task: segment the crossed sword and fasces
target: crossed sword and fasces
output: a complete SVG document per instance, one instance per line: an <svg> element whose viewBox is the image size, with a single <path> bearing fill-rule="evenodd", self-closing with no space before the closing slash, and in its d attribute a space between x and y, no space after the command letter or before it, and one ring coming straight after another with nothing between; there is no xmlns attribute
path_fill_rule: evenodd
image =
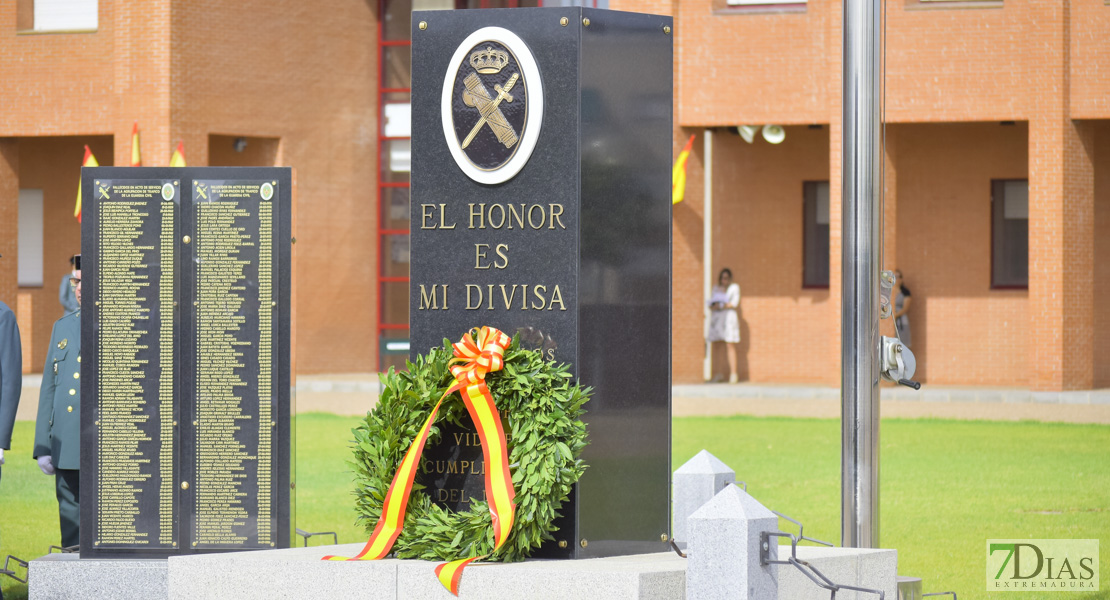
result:
<svg viewBox="0 0 1110 600"><path fill-rule="evenodd" d="M495 99L489 93L475 73L471 73L463 82L467 90L463 95L463 100L466 105L478 108L481 117L460 146L465 149L484 125L488 123L491 129L501 143L510 149L518 140L518 136L506 119L498 107L502 100L513 101L513 97L509 93L519 78L519 73L514 73L503 88L499 84L494 86L498 93Z"/></svg>

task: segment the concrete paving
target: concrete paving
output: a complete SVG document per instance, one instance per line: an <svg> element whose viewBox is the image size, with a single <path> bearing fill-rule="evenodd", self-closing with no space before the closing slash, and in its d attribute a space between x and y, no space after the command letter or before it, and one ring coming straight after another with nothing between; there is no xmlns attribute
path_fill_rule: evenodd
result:
<svg viewBox="0 0 1110 600"><path fill-rule="evenodd" d="M1051 422L1110 424L1110 389L1061 392L1035 392L1019 388L979 388L925 385L918 391L898 386L883 386L881 393L881 413L884 418L930 418L1009 421L1028 420ZM675 417L736 415L835 418L840 416L840 388L816 385L739 383L735 384L678 384L672 388L672 413ZM362 416L376 404L379 387L377 375L372 373L302 375L297 378L296 412L323 412L353 416ZM16 420L35 420L41 374L24 374L24 385Z"/></svg>

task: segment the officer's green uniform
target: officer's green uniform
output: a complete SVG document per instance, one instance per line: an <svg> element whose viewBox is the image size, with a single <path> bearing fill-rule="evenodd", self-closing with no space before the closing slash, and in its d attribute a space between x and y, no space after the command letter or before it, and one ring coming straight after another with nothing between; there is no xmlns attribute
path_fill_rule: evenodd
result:
<svg viewBox="0 0 1110 600"><path fill-rule="evenodd" d="M15 315L6 304L0 301L0 449L9 450L16 412L20 398L22 382L22 365L21 342Z"/></svg>
<svg viewBox="0 0 1110 600"><path fill-rule="evenodd" d="M62 547L79 545L79 531L80 405L81 339L80 314L79 310L61 318L55 323L45 363L39 401L35 438L34 457L49 455L55 468L56 490L59 508Z"/></svg>

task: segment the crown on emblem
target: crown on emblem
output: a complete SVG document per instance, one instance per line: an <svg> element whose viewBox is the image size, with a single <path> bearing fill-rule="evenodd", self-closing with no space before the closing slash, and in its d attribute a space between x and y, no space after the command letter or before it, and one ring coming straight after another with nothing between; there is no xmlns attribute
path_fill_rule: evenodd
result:
<svg viewBox="0 0 1110 600"><path fill-rule="evenodd" d="M485 74L491 74L500 72L504 67L508 65L509 57L507 53L499 50L495 50L491 47L488 47L484 50L480 50L475 52L470 55L469 63L478 73Z"/></svg>

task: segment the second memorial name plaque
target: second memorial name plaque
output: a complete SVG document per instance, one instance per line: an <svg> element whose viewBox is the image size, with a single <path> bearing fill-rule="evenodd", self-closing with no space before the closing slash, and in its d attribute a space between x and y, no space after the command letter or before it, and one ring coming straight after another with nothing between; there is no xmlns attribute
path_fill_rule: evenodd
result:
<svg viewBox="0 0 1110 600"><path fill-rule="evenodd" d="M81 543L83 556L97 558L171 555L207 551L263 549L289 546L292 518L292 474L290 412L290 355L291 171L284 168L108 168L83 169L83 347Z"/></svg>

